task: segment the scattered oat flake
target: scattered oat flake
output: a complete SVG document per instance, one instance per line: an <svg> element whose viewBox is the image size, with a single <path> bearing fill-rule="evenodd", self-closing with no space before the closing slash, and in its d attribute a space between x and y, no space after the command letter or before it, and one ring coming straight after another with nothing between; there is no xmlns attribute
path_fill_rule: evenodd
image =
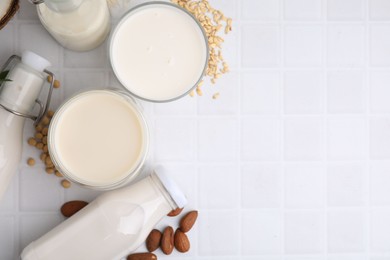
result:
<svg viewBox="0 0 390 260"><path fill-rule="evenodd" d="M209 77L212 84L215 84L217 79L219 79L224 74L229 72L229 67L222 55L222 45L225 39L220 35L230 33L232 29L233 20L225 16L222 11L215 9L210 5L209 0L172 0L170 1L182 7L191 13L199 22L202 26L207 36L209 47L209 61L206 69L206 73L205 77ZM199 85L196 91L199 96L201 96L202 92L199 88L203 82L203 80ZM189 96L193 96L196 94L191 92Z"/></svg>

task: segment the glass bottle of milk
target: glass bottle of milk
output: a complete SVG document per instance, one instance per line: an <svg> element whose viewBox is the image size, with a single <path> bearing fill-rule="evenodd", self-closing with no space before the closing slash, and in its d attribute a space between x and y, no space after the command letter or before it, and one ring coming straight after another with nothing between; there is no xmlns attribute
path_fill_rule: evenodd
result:
<svg viewBox="0 0 390 260"><path fill-rule="evenodd" d="M102 194L87 206L40 238L30 243L23 251L21 255L21 260L115 260L120 259L136 249L144 242L150 232L157 223L173 209L185 207L187 201L182 192L168 176L161 167L157 167L151 175L129 186Z"/></svg>
<svg viewBox="0 0 390 260"><path fill-rule="evenodd" d="M106 38L110 30L110 13L106 0L30 0L32 3L37 4L37 11L41 22L50 34L64 47L74 51L88 51L93 49L100 45Z"/></svg>

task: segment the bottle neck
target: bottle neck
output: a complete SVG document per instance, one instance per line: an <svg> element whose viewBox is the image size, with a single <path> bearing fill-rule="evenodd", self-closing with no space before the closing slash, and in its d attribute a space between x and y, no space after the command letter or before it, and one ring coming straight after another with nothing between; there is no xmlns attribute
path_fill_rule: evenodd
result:
<svg viewBox="0 0 390 260"><path fill-rule="evenodd" d="M45 0L44 3L48 8L55 12L69 12L75 10L81 5L84 0Z"/></svg>
<svg viewBox="0 0 390 260"><path fill-rule="evenodd" d="M178 207L174 200L173 201L172 197L156 174L154 173L152 173L149 177L154 185L155 185L162 194L170 206L172 210L177 208Z"/></svg>

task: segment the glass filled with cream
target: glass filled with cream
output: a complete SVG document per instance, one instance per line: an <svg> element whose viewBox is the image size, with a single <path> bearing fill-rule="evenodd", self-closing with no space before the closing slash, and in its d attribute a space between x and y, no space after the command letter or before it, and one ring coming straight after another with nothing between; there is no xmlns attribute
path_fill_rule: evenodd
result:
<svg viewBox="0 0 390 260"><path fill-rule="evenodd" d="M168 2L151 1L137 6L132 9L122 17L111 35L109 52L111 65L116 76L123 86L133 95L141 99L154 102L166 102L175 100L184 96L196 87L202 79L206 70L209 54L207 36L197 19L184 9Z"/></svg>
<svg viewBox="0 0 390 260"><path fill-rule="evenodd" d="M56 168L70 181L98 190L108 190L118 188L132 181L140 172L146 160L149 144L149 136L147 124L144 117L139 108L128 94L117 90L94 90L81 93L71 98L63 104L55 114L49 127L48 140L49 153Z"/></svg>

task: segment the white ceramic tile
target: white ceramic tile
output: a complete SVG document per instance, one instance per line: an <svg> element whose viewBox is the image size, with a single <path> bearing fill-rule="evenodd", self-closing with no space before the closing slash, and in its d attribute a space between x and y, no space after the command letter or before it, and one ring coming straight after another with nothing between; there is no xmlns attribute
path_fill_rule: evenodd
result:
<svg viewBox="0 0 390 260"><path fill-rule="evenodd" d="M232 69L239 67L239 55L240 49L238 48L240 39L240 33L241 33L239 24L237 24L235 20L234 20L232 24L232 31L227 35L221 32L221 36L224 37L224 41L222 45L223 47L222 54L224 58L226 63L230 66L228 67Z"/></svg>
<svg viewBox="0 0 390 260"><path fill-rule="evenodd" d="M169 172L170 176L187 197L188 203L186 207L187 210L192 209L198 209L199 205L197 196L202 192L198 183L198 171L197 167L193 164L182 164L174 163L170 164L168 163L164 163L164 168ZM219 183L218 186L222 186ZM199 189L199 194L198 192Z"/></svg>
<svg viewBox="0 0 390 260"><path fill-rule="evenodd" d="M322 15L322 1L320 0L284 0L284 16L286 20L317 20L321 19Z"/></svg>
<svg viewBox="0 0 390 260"><path fill-rule="evenodd" d="M370 226L371 230L370 237L370 252L380 252L385 253L383 252L389 253L390 251L389 245L390 237L390 222L388 221L390 217L390 210L386 209L387 210L379 209L375 209L371 211L370 218Z"/></svg>
<svg viewBox="0 0 390 260"><path fill-rule="evenodd" d="M212 6L216 9L223 11L224 15L233 18L235 21L238 17L237 16L237 8L238 2L235 0L215 0L212 2Z"/></svg>
<svg viewBox="0 0 390 260"><path fill-rule="evenodd" d="M197 98L198 104L198 113L201 115L232 115L238 113L239 105L239 74L235 72L231 72L231 73L224 75L219 79L215 85L209 84L202 87L202 89L204 96ZM219 98L215 99L211 99L214 93L220 93Z"/></svg>
<svg viewBox="0 0 390 260"><path fill-rule="evenodd" d="M390 43L390 25L386 24L374 24L376 25L371 25L370 30L370 62L372 66L385 67L390 66L390 51L387 47Z"/></svg>
<svg viewBox="0 0 390 260"><path fill-rule="evenodd" d="M179 115L188 116L195 115L197 112L197 98L195 97L186 96L186 97L180 99L174 102L162 103L155 106L154 105L154 110L155 114L160 115ZM209 97L205 97L210 103Z"/></svg>
<svg viewBox="0 0 390 260"><path fill-rule="evenodd" d="M373 159L390 159L390 120L389 116L384 118L372 118L370 122L370 157Z"/></svg>
<svg viewBox="0 0 390 260"><path fill-rule="evenodd" d="M284 197L285 206L289 208L319 208L324 206L325 199L325 185L324 187L326 170L322 164L314 163L315 164L308 163L302 164L286 164L284 171Z"/></svg>
<svg viewBox="0 0 390 260"><path fill-rule="evenodd" d="M68 50L64 50L64 67L69 68L81 67L86 68L105 68L106 66L110 66L108 56L106 52L107 47L105 43L100 46L92 51L84 52L76 52Z"/></svg>
<svg viewBox="0 0 390 260"><path fill-rule="evenodd" d="M237 211L203 211L199 216L199 223L198 221L199 232L203 235L203 239L199 240L199 254L202 256L211 256L238 255L239 251L239 229L239 216Z"/></svg>
<svg viewBox="0 0 390 260"><path fill-rule="evenodd" d="M90 202L94 200L99 194L104 193L100 191L96 191L88 189L87 189L78 185L72 185L71 189L65 190L64 201L79 200L84 200L82 201Z"/></svg>
<svg viewBox="0 0 390 260"><path fill-rule="evenodd" d="M15 45L14 38L15 30L15 26L11 24L9 24L1 30L0 31L0 37L1 41L0 48L0 66L4 66L3 65L11 55L16 54L21 55L21 53L16 53L16 51L14 47Z"/></svg>
<svg viewBox="0 0 390 260"><path fill-rule="evenodd" d="M16 242L15 229L16 226L14 217L10 216L0 216L0 235L1 233L0 240L0 259L9 260L15 259L18 257L15 255L16 247L19 245L14 242Z"/></svg>
<svg viewBox="0 0 390 260"><path fill-rule="evenodd" d="M36 8L32 8L32 4L28 1L19 1L20 7L20 9L18 13L18 19L21 20L39 20Z"/></svg>
<svg viewBox="0 0 390 260"><path fill-rule="evenodd" d="M264 161L273 161L281 159L281 122L279 118L246 117L242 120L241 137L241 158L245 161L261 160Z"/></svg>
<svg viewBox="0 0 390 260"><path fill-rule="evenodd" d="M225 165L223 166L204 166L200 167L199 172L199 204L202 209L233 209L237 207L239 203L239 168L234 165Z"/></svg>
<svg viewBox="0 0 390 260"><path fill-rule="evenodd" d="M390 20L390 5L389 1L385 0L369 0L369 7L370 19L373 20L381 20L385 21L386 20Z"/></svg>
<svg viewBox="0 0 390 260"><path fill-rule="evenodd" d="M283 91L284 95L284 109L285 113L290 114L315 114L323 112L324 103L323 99L324 95L324 80L321 71L290 71L285 73L284 78L284 87Z"/></svg>
<svg viewBox="0 0 390 260"><path fill-rule="evenodd" d="M36 23L29 23L27 24L21 24L19 28L19 46L21 51L25 50L29 50L35 52L45 58L51 62L52 66L58 68L60 65L60 48L58 44L40 24ZM42 44L43 41L46 44Z"/></svg>
<svg viewBox="0 0 390 260"><path fill-rule="evenodd" d="M278 19L280 14L280 1L282 0L242 0L241 3L241 16L242 20L261 20L268 21L273 20L271 21Z"/></svg>
<svg viewBox="0 0 390 260"><path fill-rule="evenodd" d="M365 82L366 76L364 71L358 70L347 70L343 71L332 71L328 72L327 85L327 108L328 112L336 114L347 113L361 113L365 112L366 107L367 93Z"/></svg>
<svg viewBox="0 0 390 260"><path fill-rule="evenodd" d="M370 169L370 200L372 205L379 206L390 206L390 164L387 162L372 162Z"/></svg>
<svg viewBox="0 0 390 260"><path fill-rule="evenodd" d="M287 256L283 259L288 260L323 260L327 259L323 256L308 256L301 255L297 256Z"/></svg>
<svg viewBox="0 0 390 260"><path fill-rule="evenodd" d="M242 67L277 67L280 63L280 31L279 26L271 25L244 25L242 28L242 47L241 51L242 57Z"/></svg>
<svg viewBox="0 0 390 260"><path fill-rule="evenodd" d="M237 120L231 119L219 119L202 119L198 121L198 145L197 150L198 154L198 158L202 161L208 162L213 161L232 161L238 158L238 149L239 145L238 140L238 124Z"/></svg>
<svg viewBox="0 0 390 260"><path fill-rule="evenodd" d="M284 28L284 62L286 66L297 67L307 66L308 67L317 67L321 66L323 58L322 50L323 48L323 27L320 25L289 25Z"/></svg>
<svg viewBox="0 0 390 260"><path fill-rule="evenodd" d="M316 254L320 253L324 251L324 232L325 228L324 226L325 222L324 219L323 212L317 211L296 211L285 213L284 218L284 249L287 254Z"/></svg>
<svg viewBox="0 0 390 260"><path fill-rule="evenodd" d="M364 256L355 254L349 255L342 254L340 255L334 255L328 256L327 260L367 260L367 257L363 255Z"/></svg>
<svg viewBox="0 0 390 260"><path fill-rule="evenodd" d="M24 168L21 170L20 185L20 209L23 211L58 211L60 207L62 199L62 195L63 189L60 184L61 179L52 174L53 175L49 175L42 169L40 171L30 167L28 168ZM39 201L39 203L35 202Z"/></svg>
<svg viewBox="0 0 390 260"><path fill-rule="evenodd" d="M327 198L328 206L334 207L359 206L364 206L367 201L368 197L367 170L367 168L364 163L333 163L328 165L327 170Z"/></svg>
<svg viewBox="0 0 390 260"><path fill-rule="evenodd" d="M262 256L252 257L243 257L240 259L245 260L282 260L282 257L277 256L273 256L267 255L268 256L260 257Z"/></svg>
<svg viewBox="0 0 390 260"><path fill-rule="evenodd" d="M281 85L280 73L276 71L258 71L254 72L245 72L241 73L241 110L243 114L279 114L281 109L280 110L281 96Z"/></svg>
<svg viewBox="0 0 390 260"><path fill-rule="evenodd" d="M295 118L288 118L284 120L284 158L291 161L298 160L321 160L323 157L323 144L324 136L323 125L323 121L319 118L293 117Z"/></svg>
<svg viewBox="0 0 390 260"><path fill-rule="evenodd" d="M281 229L282 223L282 216L281 212L276 210L277 211L244 211L242 214L242 250L244 255L276 254L282 252L282 233ZM253 234L257 234L255 239L253 239Z"/></svg>
<svg viewBox="0 0 390 260"><path fill-rule="evenodd" d="M65 90L64 93L65 97L68 98L82 91L99 89L103 89L107 88L106 83L106 77L105 73L99 72L83 71L73 70L64 73L64 78L63 85Z"/></svg>
<svg viewBox="0 0 390 260"><path fill-rule="evenodd" d="M18 189L19 171L18 171L13 178L6 192L2 198L0 202L0 213L3 213L12 212L18 208L17 194L19 190Z"/></svg>
<svg viewBox="0 0 390 260"><path fill-rule="evenodd" d="M360 20L364 19L365 15L365 0L327 0L327 7L328 19L330 20L343 21Z"/></svg>
<svg viewBox="0 0 390 260"><path fill-rule="evenodd" d="M154 151L155 159L160 162L163 161L190 161L194 159L196 154L194 153L195 141L196 125L194 120L189 119L167 118L157 119L154 126L155 127L154 144Z"/></svg>
<svg viewBox="0 0 390 260"><path fill-rule="evenodd" d="M281 206L282 194L282 167L278 164L247 164L241 167L241 205L245 208L275 208Z"/></svg>
<svg viewBox="0 0 390 260"><path fill-rule="evenodd" d="M365 57L365 29L364 25L329 25L327 33L327 61L329 66L334 67L361 67L364 65Z"/></svg>
<svg viewBox="0 0 390 260"><path fill-rule="evenodd" d="M174 253L168 257L157 251L158 259L224 260L390 260L389 228L390 180L387 121L390 110L390 35L390 5L388 0L214 0L209 3L233 19L233 32L225 37L222 53L232 70L214 85L207 83L203 86L204 96L184 99L168 104L152 104L140 101L149 123L152 136L161 135L157 140L152 140L151 152L155 154L139 178L150 172L156 160L163 164L186 194L189 202L185 210L199 209L199 220L189 235L192 248L188 254ZM46 175L40 162L34 168L27 168L24 161L31 156L37 158L39 152L24 144L24 151L19 168L23 170L11 185L10 190L0 204L0 260L14 260L24 246L63 220L57 210L65 200L80 199L90 201L101 193L74 186L64 191L58 183L59 179ZM66 97L82 90L111 87L121 88L109 66L105 45L88 53L74 53L59 46L39 23L34 6L23 0L17 18L0 31L0 63L14 53L20 54L23 49L31 49L51 60L63 87L54 93L53 107L57 107ZM165 218L157 227L178 224L180 218ZM26 122L25 139L33 132L31 122ZM220 92L220 100L210 99L215 92ZM185 121L190 121L194 128L186 126ZM173 143L172 148L163 142ZM144 245L137 250L145 251ZM32 171L26 176L24 170Z"/></svg>
<svg viewBox="0 0 390 260"><path fill-rule="evenodd" d="M364 211L358 210L342 210L338 211L332 211L328 212L328 252L333 253L345 253L364 252L366 248L367 230L367 215Z"/></svg>
<svg viewBox="0 0 390 260"><path fill-rule="evenodd" d="M366 157L367 151L367 125L366 121L362 118L357 117L352 118L348 117L341 117L339 118L333 118L328 120L327 125L327 142L328 158L332 160L345 160L362 159Z"/></svg>
<svg viewBox="0 0 390 260"><path fill-rule="evenodd" d="M390 89L388 86L390 83L390 71L372 71L370 74L370 108L371 112L378 113L390 113L390 102L388 102L390 98Z"/></svg>
<svg viewBox="0 0 390 260"><path fill-rule="evenodd" d="M41 213L37 214L29 214L23 215L19 218L20 222L20 251L24 248L29 244L43 235L59 224L64 221L64 217L60 216L60 213Z"/></svg>

